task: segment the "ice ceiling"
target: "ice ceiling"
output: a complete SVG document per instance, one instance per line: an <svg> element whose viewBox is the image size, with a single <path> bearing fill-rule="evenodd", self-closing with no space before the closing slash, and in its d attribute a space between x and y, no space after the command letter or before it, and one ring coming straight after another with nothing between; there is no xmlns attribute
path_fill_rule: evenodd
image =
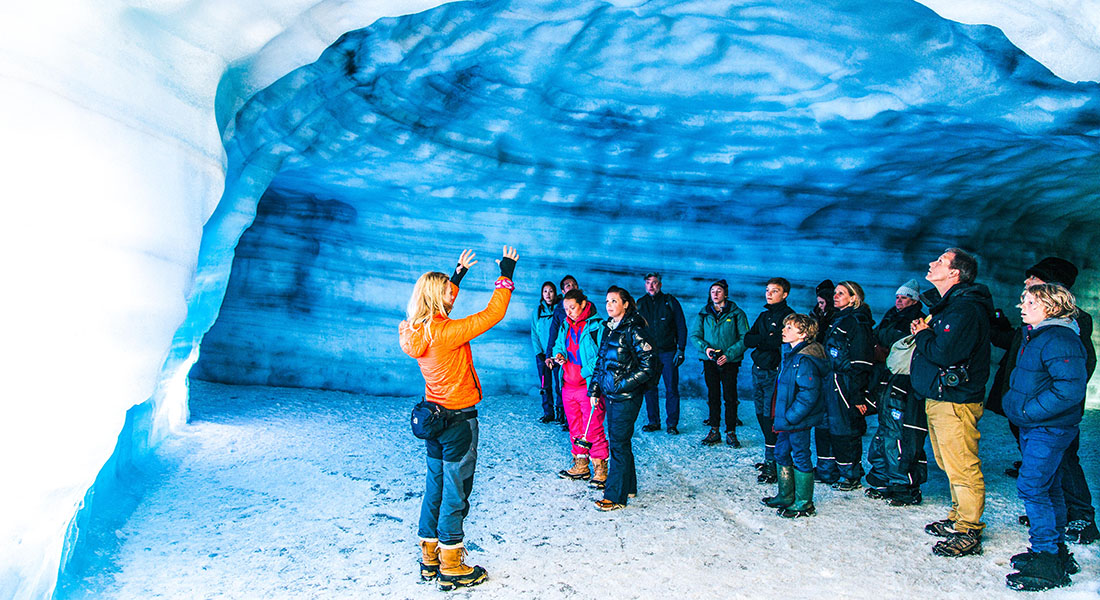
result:
<svg viewBox="0 0 1100 600"><path fill-rule="evenodd" d="M1096 270L1087 252L1096 236L1096 84L1100 76L1100 16L1086 3L1016 0L926 3L951 20L994 24L1059 78L1007 43L996 30L954 25L911 3L710 2L516 3L464 3L350 33L317 63L275 80L312 60L343 33L371 25L378 17L419 12L435 2L154 1L55 4L7 3L0 11L0 73L8 205L1 238L14 291L5 298L6 342L18 352L5 365L1 481L16 493L0 497L0 597L47 597L80 529L74 511L132 473L153 444L186 419L185 377L203 335L218 315L238 240L258 211L257 226L244 237L222 320L210 336L206 375L231 379L254 369L267 382L298 352L305 366L333 365L297 383L366 390L362 378L340 376L371 355L380 387L400 385L404 375L385 343L414 273L451 264L451 244L489 249L519 236L528 239L523 286L573 269L595 289L645 266L665 268L682 295L692 295L700 278L741 273L752 282L776 269L805 284L820 272L809 261L888 291L897 278L870 267L882 262L919 270L927 249L960 242L980 249L992 281L1008 294L1031 259L1052 251L1079 261L1091 308L1096 306ZM522 336L523 315L513 315L481 356L505 373L511 336ZM264 344L254 366L233 357L256 349L238 338L257 334ZM578 234L571 244L555 242L571 223Z"/></svg>

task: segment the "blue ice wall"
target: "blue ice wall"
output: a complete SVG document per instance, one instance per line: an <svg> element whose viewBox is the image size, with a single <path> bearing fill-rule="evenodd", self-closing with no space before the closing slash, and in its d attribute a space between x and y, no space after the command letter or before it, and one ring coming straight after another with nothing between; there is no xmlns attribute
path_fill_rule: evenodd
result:
<svg viewBox="0 0 1100 600"><path fill-rule="evenodd" d="M1013 46L994 28L959 25L909 1L786 0L780 2L652 1L634 7L602 2L487 2L454 4L346 34L315 63L291 73L249 101L226 132L231 180L213 227L258 212L236 250L229 286L217 323L206 336L194 375L217 381L328 388L379 393L415 393L421 383L415 365L397 347L396 329L413 282L423 270L449 270L464 246L481 253L457 309L461 315L483 307L493 276L493 255L505 242L519 246L518 293L506 321L478 342L475 359L489 391L532 386L526 324L541 281L571 273L596 297L612 282L641 293L641 273L658 269L690 314L702 307L709 282L722 276L731 282L731 295L752 317L760 310L764 280L783 275L796 284L790 301L801 311L813 304L813 286L823 278L861 281L877 318L889 306L899 283L925 273L927 263L949 245L975 249L1000 305L1012 309L1026 268L1048 253L1064 256L1083 268L1075 290L1095 313L1100 282L1092 254L1100 231L1099 86L1061 81Z"/></svg>

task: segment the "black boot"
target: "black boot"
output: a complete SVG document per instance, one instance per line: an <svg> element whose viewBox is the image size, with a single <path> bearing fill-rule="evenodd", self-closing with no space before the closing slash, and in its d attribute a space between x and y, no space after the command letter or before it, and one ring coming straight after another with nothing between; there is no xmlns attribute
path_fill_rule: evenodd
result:
<svg viewBox="0 0 1100 600"><path fill-rule="evenodd" d="M1067 574L1071 575L1076 574L1080 571L1080 567L1075 559L1073 554L1069 552L1066 545L1063 543L1058 545L1059 550L1058 555L1063 567ZM1029 561L1038 554L1033 552L1029 548L1026 552L1014 555L1010 558L1010 563L1013 568L1021 571Z"/></svg>
<svg viewBox="0 0 1100 600"><path fill-rule="evenodd" d="M778 482L776 462L772 460L770 461L766 461L764 467L757 476L757 482L761 484L772 484Z"/></svg>
<svg viewBox="0 0 1100 600"><path fill-rule="evenodd" d="M1032 557L1020 568L1019 572L1013 573L1006 576L1006 586L1012 589L1023 591L1039 591L1070 585L1070 580L1058 555L1054 553L1041 552L1039 553L1032 553Z"/></svg>
<svg viewBox="0 0 1100 600"><path fill-rule="evenodd" d="M1074 520L1067 525L1065 538L1068 542L1085 545L1090 544L1100 538L1100 532L1097 528L1095 522L1084 520Z"/></svg>
<svg viewBox="0 0 1100 600"><path fill-rule="evenodd" d="M778 468L778 491L776 495L771 497L766 497L761 500L764 505L773 508L781 509L790 506L795 500L795 487L794 470L793 466L784 466Z"/></svg>
<svg viewBox="0 0 1100 600"><path fill-rule="evenodd" d="M704 445L711 446L720 444L722 440L717 427L712 427L701 443Z"/></svg>
<svg viewBox="0 0 1100 600"><path fill-rule="evenodd" d="M901 489L890 492L887 496L886 500L889 505L897 507L921 505L923 498L919 487L908 487L910 488Z"/></svg>
<svg viewBox="0 0 1100 600"><path fill-rule="evenodd" d="M740 448L741 444L734 430L730 430L726 432L726 436L725 440L727 445L731 446L734 448Z"/></svg>

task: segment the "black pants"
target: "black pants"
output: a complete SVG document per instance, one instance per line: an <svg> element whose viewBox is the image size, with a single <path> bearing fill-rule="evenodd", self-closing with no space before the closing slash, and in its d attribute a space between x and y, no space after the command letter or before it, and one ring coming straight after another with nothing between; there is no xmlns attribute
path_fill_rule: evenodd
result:
<svg viewBox="0 0 1100 600"><path fill-rule="evenodd" d="M608 476L605 483L604 498L613 502L626 505L628 494L637 494L637 477L631 439L633 435L635 422L639 414L643 400L642 394L637 394L629 399L606 403L607 432L610 455Z"/></svg>
<svg viewBox="0 0 1100 600"><path fill-rule="evenodd" d="M725 414L726 431L734 431L737 421L738 394L737 384L740 362L728 362L720 366L715 361L705 360L703 364L704 378L708 394L708 409L710 422L716 427L720 426L723 406Z"/></svg>

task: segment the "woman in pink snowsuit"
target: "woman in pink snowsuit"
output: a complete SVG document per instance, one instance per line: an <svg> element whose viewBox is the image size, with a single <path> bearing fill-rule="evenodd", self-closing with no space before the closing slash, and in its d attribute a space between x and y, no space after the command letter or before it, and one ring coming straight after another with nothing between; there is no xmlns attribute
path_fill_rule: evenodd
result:
<svg viewBox="0 0 1100 600"><path fill-rule="evenodd" d="M603 332L603 319L598 316L594 305L589 302L581 290L575 289L565 295L563 302L566 318L562 323L553 349L554 359L563 369L563 402L572 444L573 466L560 472L559 477L577 480L590 478L590 486L603 489L607 474L608 444L604 430L604 401L591 402L587 393L588 379L592 375ZM590 469L589 456L594 461L594 470Z"/></svg>

